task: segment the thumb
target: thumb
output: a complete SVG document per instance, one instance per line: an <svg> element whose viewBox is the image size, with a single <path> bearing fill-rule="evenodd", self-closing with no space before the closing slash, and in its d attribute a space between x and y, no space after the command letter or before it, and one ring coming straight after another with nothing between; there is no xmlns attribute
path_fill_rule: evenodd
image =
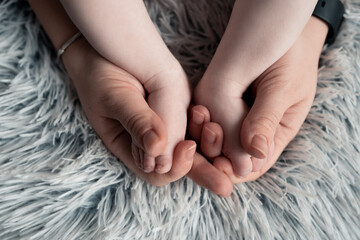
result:
<svg viewBox="0 0 360 240"><path fill-rule="evenodd" d="M273 141L275 133L284 114L288 107L286 104L284 93L269 90L263 91L257 89L256 97L253 105L243 122L241 132L241 143L246 152L256 158L262 159L266 159L270 151L270 147Z"/></svg>
<svg viewBox="0 0 360 240"><path fill-rule="evenodd" d="M167 132L165 124L155 112L150 108L143 95L136 87L130 86L116 88L114 92L110 94L105 104L107 107L107 111L111 118L118 120L131 136L133 143L141 149L145 151L149 156L153 156L155 157L161 154L165 149L167 142Z"/></svg>

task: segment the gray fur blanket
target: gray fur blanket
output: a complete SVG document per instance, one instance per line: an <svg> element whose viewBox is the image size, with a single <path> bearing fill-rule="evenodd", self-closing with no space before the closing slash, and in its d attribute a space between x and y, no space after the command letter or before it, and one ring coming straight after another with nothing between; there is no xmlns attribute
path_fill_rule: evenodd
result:
<svg viewBox="0 0 360 240"><path fill-rule="evenodd" d="M312 108L298 135L289 145L273 168L257 181L236 185L233 195L224 199L198 186L186 177L165 187L154 187L139 179L106 149L85 118L75 92L66 74L56 58L54 50L25 1L19 0L1 0L0 5L0 228L0 240L29 239L265 239L360 239L360 4L359 0L347 1L345 20L339 36L334 44L324 49L320 63L317 94ZM152 18L169 47L180 61L194 82L199 79L210 59L223 32L234 0L147 0L147 6Z"/></svg>

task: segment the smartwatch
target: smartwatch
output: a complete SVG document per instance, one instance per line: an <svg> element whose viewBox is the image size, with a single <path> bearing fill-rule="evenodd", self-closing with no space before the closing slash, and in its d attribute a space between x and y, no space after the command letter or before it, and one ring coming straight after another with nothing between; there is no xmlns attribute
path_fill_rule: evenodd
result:
<svg viewBox="0 0 360 240"><path fill-rule="evenodd" d="M333 43L337 35L343 19L344 12L345 12L343 3L339 0L318 0L317 4L314 11L312 15L324 21L329 26L329 30L326 39L325 43L329 44Z"/></svg>

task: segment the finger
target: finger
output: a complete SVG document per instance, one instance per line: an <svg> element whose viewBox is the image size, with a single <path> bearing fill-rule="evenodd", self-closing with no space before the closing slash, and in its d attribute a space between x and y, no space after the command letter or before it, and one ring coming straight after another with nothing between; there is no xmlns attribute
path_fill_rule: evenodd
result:
<svg viewBox="0 0 360 240"><path fill-rule="evenodd" d="M241 181L238 181L244 178L242 177L236 176L236 175L233 168L232 163L228 158L224 156L220 156L220 157L215 158L213 164L214 167L228 176L228 177L233 183L237 183Z"/></svg>
<svg viewBox="0 0 360 240"><path fill-rule="evenodd" d="M220 171L224 172L232 182L233 183L235 184L243 182L247 182L255 180L264 174L274 163L274 161L271 166L269 161L265 162L268 163L260 169L256 171L254 171L250 173L244 177L237 176L234 172L231 161L227 158L222 156L214 159L213 165Z"/></svg>
<svg viewBox="0 0 360 240"><path fill-rule="evenodd" d="M303 122L309 110L310 102L300 102L302 103L296 104L287 110L284 115L275 133L274 139L270 146L268 157L265 159L264 164L258 171L250 173L249 175L244 178L240 178L234 175L235 174L228 176L232 179L233 183L246 182L255 180L260 177L270 169L276 162L279 157L291 140L295 137ZM231 166L231 162L226 162L224 161L219 164L215 159L214 164L219 170L225 171L225 169L231 174L232 174L229 170Z"/></svg>
<svg viewBox="0 0 360 240"><path fill-rule="evenodd" d="M218 156L221 155L223 140L223 132L221 127L218 123L208 122L204 124L203 129L201 135L201 150L204 155L208 158L213 158Z"/></svg>
<svg viewBox="0 0 360 240"><path fill-rule="evenodd" d="M197 152L194 157L194 161L191 169L188 175L191 179L199 185L208 189L214 193L224 197L226 197L230 195L233 189L233 185L229 177L223 172L217 169L202 156Z"/></svg>
<svg viewBox="0 0 360 240"><path fill-rule="evenodd" d="M254 171L250 173L244 177L237 176L234 172L231 161L227 158L222 156L214 159L213 165L220 171L224 172L232 182L232 183L236 184L238 183L251 181L255 180L264 174L272 165L268 166L270 163L270 161L267 161L267 163L266 167L268 167L265 172L265 167L257 171Z"/></svg>
<svg viewBox="0 0 360 240"><path fill-rule="evenodd" d="M140 91L139 91L134 87L129 84L124 84L124 86L119 87L108 95L104 101L108 115L112 118L117 119L132 137L132 141L149 156L157 156L164 151L167 141L167 131L164 123L148 105Z"/></svg>
<svg viewBox="0 0 360 240"><path fill-rule="evenodd" d="M201 136L202 132L203 124L210 121L210 113L208 109L204 106L200 105L196 105L191 108L188 126L188 130L191 137L198 142L201 140Z"/></svg>
<svg viewBox="0 0 360 240"><path fill-rule="evenodd" d="M241 140L244 150L257 159L266 159L268 155L270 146L275 134L277 128L288 106L285 102L286 97L282 91L272 91L269 89L258 89L254 103L243 122L241 132Z"/></svg>
<svg viewBox="0 0 360 240"><path fill-rule="evenodd" d="M176 147L173 154L173 162L172 167L169 172L162 174L168 177L168 179L172 179L174 181L179 179L184 176L189 172L191 168L193 163L197 145L196 144L195 142L190 140L186 140L179 143Z"/></svg>
<svg viewBox="0 0 360 240"><path fill-rule="evenodd" d="M231 166L231 162L228 159L224 158L216 158L214 161L214 165L218 169L226 173L231 180L234 184L244 182L248 182L253 181L257 179L263 175L274 165L284 148L281 149L281 147L282 146L274 144L277 142L275 138L275 140L270 147L270 149L269 154L267 159L259 159L263 161L263 165L260 169L260 166L256 166L254 167L259 168L249 174L245 177L240 177L235 175ZM275 145L277 146L275 150Z"/></svg>

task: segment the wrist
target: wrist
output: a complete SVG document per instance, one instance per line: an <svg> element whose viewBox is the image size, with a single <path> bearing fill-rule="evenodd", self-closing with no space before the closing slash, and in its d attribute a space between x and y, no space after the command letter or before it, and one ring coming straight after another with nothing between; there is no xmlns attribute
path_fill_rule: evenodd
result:
<svg viewBox="0 0 360 240"><path fill-rule="evenodd" d="M61 56L61 59L69 75L73 81L74 81L79 78L80 74L81 74L88 70L86 70L87 62L90 58L88 57L90 53L93 49L84 37L81 37L71 44Z"/></svg>
<svg viewBox="0 0 360 240"><path fill-rule="evenodd" d="M312 16L306 26L303 32L302 36L304 37L312 43L312 45L315 49L316 54L317 52L319 56L323 48L328 32L329 28L327 24L319 18Z"/></svg>
<svg viewBox="0 0 360 240"><path fill-rule="evenodd" d="M319 40L325 42L325 40L329 30L329 26L322 20L314 16L311 16L311 17L308 24L309 26L309 28L311 28L313 32Z"/></svg>

